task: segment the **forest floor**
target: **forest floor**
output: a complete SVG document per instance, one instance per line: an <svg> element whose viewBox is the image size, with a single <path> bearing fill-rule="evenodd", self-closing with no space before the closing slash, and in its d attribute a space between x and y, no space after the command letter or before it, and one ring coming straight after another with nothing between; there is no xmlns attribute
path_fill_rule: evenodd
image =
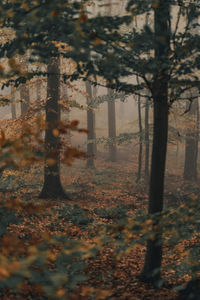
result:
<svg viewBox="0 0 200 300"><path fill-rule="evenodd" d="M133 156L130 161L122 159L114 164L100 157L95 161L96 169L86 169L84 160L75 162L72 167L62 167L62 182L70 198L70 201L62 200L57 201L53 199L43 200L37 198L42 185L42 171L40 167L33 167L22 172L16 171L5 171L0 186L2 199L20 199L25 203L31 202L44 205L46 211L38 214L30 212L22 212L20 224L10 226L7 235L12 236L13 247L20 253L25 248L39 244L45 235L66 235L70 238L77 240L90 239L83 221L75 223L64 216L60 218L59 213L68 209L67 204L84 210L98 223L114 223L116 218L120 218L120 214L111 213L112 209L125 207L131 215L140 209L147 210L148 196L148 189L143 179L136 183L136 173L137 161ZM173 288L178 284L184 283L190 279L186 276L178 279L174 278L173 268L164 270L162 276L170 278L166 286L158 289L153 288L150 284L141 283L138 278L144 262L145 246L139 245L129 252L115 258L113 245L105 245L94 259L87 259L87 265L85 272L88 278L87 284L96 288L99 292L94 299L149 300L147 299L170 300L176 299L178 294ZM195 185L184 183L180 175L166 174L166 189L165 196L167 205L180 205L183 195L188 195L193 193L200 194L198 187L199 183ZM6 294L0 296L0 300L20 300L39 299L34 288L28 285L24 285L19 292L15 293L8 289ZM67 299L78 300L91 299L87 294L85 283L74 292L69 295ZM176 252L169 257L166 253L169 249L164 249L163 267L171 262L177 265L179 258ZM106 209L110 209L110 215L104 213ZM105 295L101 290L106 287Z"/></svg>

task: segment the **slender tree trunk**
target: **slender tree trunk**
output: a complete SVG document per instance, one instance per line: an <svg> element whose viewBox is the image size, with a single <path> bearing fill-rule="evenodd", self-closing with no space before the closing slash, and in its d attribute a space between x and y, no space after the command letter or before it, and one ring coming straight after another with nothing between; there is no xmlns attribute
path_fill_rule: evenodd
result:
<svg viewBox="0 0 200 300"><path fill-rule="evenodd" d="M185 149L185 153L184 174L184 178L185 180L196 181L197 179L197 168L198 148L198 121L197 117L198 111L198 100L193 100L190 111L188 112L188 116L189 122L186 136Z"/></svg>
<svg viewBox="0 0 200 300"><path fill-rule="evenodd" d="M39 78L40 77L38 77L36 85L36 93L37 101L40 101L41 99L41 84Z"/></svg>
<svg viewBox="0 0 200 300"><path fill-rule="evenodd" d="M28 109L29 105L30 98L29 89L29 82L27 81L26 83L21 85L20 88L21 107L21 116L24 116L26 113ZM22 64L22 68L28 71L28 69L26 61L26 57L27 56L23 57L21 64Z"/></svg>
<svg viewBox="0 0 200 300"><path fill-rule="evenodd" d="M87 167L94 168L94 149L95 151L94 143L93 141L95 137L94 126L95 119L94 118L94 113L93 109L89 108L87 110L87 125L88 133L87 137L88 141L87 146ZM89 105L92 98L92 88L91 84L87 81L86 82L86 91L88 95L87 100L87 104Z"/></svg>
<svg viewBox="0 0 200 300"><path fill-rule="evenodd" d="M60 98L68 104L67 110L64 111L65 114L64 119L65 121L70 122L70 111L68 99L68 95L67 84L64 82L62 82L62 98ZM71 141L71 137L70 133L68 133L66 134L66 138L70 143Z"/></svg>
<svg viewBox="0 0 200 300"><path fill-rule="evenodd" d="M15 97L14 88L12 84L11 86L11 111L12 119L16 119L16 107L14 101L15 101Z"/></svg>
<svg viewBox="0 0 200 300"><path fill-rule="evenodd" d="M21 86L20 90L21 106L21 116L24 116L28 109L29 105L29 85L27 81L26 83Z"/></svg>
<svg viewBox="0 0 200 300"><path fill-rule="evenodd" d="M68 198L66 195L61 183L60 176L60 159L59 155L60 151L60 140L55 129L57 128L57 124L60 119L60 109L58 101L59 101L59 85L60 81L59 70L59 58L51 58L48 66L47 85L47 100L45 109L46 111L46 118L47 128L45 132L45 138L46 152L44 172L44 183L43 188L40 194L40 198Z"/></svg>
<svg viewBox="0 0 200 300"><path fill-rule="evenodd" d="M154 78L153 92L154 110L154 118L153 141L152 152L151 173L150 180L149 203L148 211L150 216L153 214L162 212L163 206L164 178L167 147L168 131L168 67L167 65L170 41L170 27L169 23L170 13L170 5L168 1L164 0L159 0L157 4L158 5L154 10L154 16L155 36L156 40L155 45L155 57L157 65L157 72ZM153 284L158 286L161 275L162 249L162 240L161 242L162 233L159 224L159 217L153 222L154 238L148 241L144 267L140 278L144 281L153 283Z"/></svg>
<svg viewBox="0 0 200 300"><path fill-rule="evenodd" d="M149 181L149 101L150 100L146 99L145 108L145 182L148 183Z"/></svg>
<svg viewBox="0 0 200 300"><path fill-rule="evenodd" d="M189 97L188 98L192 97L196 97L193 101L191 105L190 110L188 113L188 117L189 121L188 128L186 136L185 155L184 174L184 179L187 180L197 181L197 169L198 147L198 128L199 124L198 119L199 121L198 108L199 110L198 103L198 96L199 92L195 87L190 93ZM190 29L190 33L193 34L198 34L198 29L199 28L191 26L194 24L191 24ZM194 19L192 23L198 23L198 19Z"/></svg>
<svg viewBox="0 0 200 300"><path fill-rule="evenodd" d="M108 94L109 98L108 105L108 135L110 140L109 147L109 160L113 162L115 162L117 159L117 150L115 141L116 135L116 128L115 109L115 99L111 100L111 98L113 94L113 90L109 89L108 90Z"/></svg>
<svg viewBox="0 0 200 300"><path fill-rule="evenodd" d="M137 178L136 182L138 182L141 178L142 160L142 156L143 144L142 129L142 125L141 108L141 100L139 95L138 97L138 117L139 133L139 147L138 164L138 169Z"/></svg>
<svg viewBox="0 0 200 300"><path fill-rule="evenodd" d="M96 140L96 118L95 111L93 111L94 125L94 140ZM93 99L96 98L97 94L97 88L98 87L94 86L92 92ZM95 142L93 143L94 151L94 155L97 156L97 143Z"/></svg>

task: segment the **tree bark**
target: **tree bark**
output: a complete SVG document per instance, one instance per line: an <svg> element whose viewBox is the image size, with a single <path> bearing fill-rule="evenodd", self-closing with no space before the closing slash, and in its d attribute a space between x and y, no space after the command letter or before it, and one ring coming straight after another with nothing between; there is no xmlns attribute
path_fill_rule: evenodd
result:
<svg viewBox="0 0 200 300"><path fill-rule="evenodd" d="M36 93L37 101L39 102L41 99L41 83L39 77L37 78L36 89Z"/></svg>
<svg viewBox="0 0 200 300"><path fill-rule="evenodd" d="M189 123L187 127L188 127L186 135L185 148L185 153L184 174L184 179L187 180L192 181L196 181L197 179L197 169L198 149L198 121L197 117L198 111L198 99L194 99L189 112L188 113L188 118Z"/></svg>
<svg viewBox="0 0 200 300"><path fill-rule="evenodd" d="M113 90L109 89L108 90L108 95L109 99L108 104L108 136L110 140L109 145L109 160L113 162L115 162L117 159L117 150L116 145L114 140L116 137L116 127L115 108L115 102L114 98L111 102L112 93L113 95Z"/></svg>
<svg viewBox="0 0 200 300"><path fill-rule="evenodd" d="M149 101L150 100L146 99L145 108L145 182L148 183L149 181Z"/></svg>
<svg viewBox="0 0 200 300"><path fill-rule="evenodd" d="M22 85L20 89L21 106L21 116L24 116L26 113L28 109L29 105L29 85L30 84L26 83Z"/></svg>
<svg viewBox="0 0 200 300"><path fill-rule="evenodd" d="M11 111L12 119L16 119L16 107L14 101L15 101L15 97L14 88L12 84L11 86Z"/></svg>
<svg viewBox="0 0 200 300"><path fill-rule="evenodd" d="M67 122L70 122L70 112L68 95L68 91L66 82L62 82L62 90L61 88L62 94L62 98L61 96L62 101L66 102L68 105L67 109L63 112L64 116L64 120ZM67 140L71 143L71 137L70 133L67 133L65 136ZM62 116L61 117L62 119Z"/></svg>
<svg viewBox="0 0 200 300"><path fill-rule="evenodd" d="M28 109L29 105L30 98L29 89L29 82L27 81L26 83L21 85L20 88L21 108L21 116L24 116L26 113ZM22 68L26 70L27 72L28 70L28 68L26 60L26 56L24 57L23 58L21 64L22 64Z"/></svg>
<svg viewBox="0 0 200 300"><path fill-rule="evenodd" d="M47 128L45 132L45 143L46 151L44 173L44 183L43 188L39 196L41 198L65 198L69 199L64 190L61 183L60 176L60 141L59 137L56 132L57 124L60 119L60 109L58 101L59 101L59 85L60 81L59 70L59 58L55 58L51 57L48 67L47 84L47 100L45 109L46 113L46 118Z"/></svg>
<svg viewBox="0 0 200 300"><path fill-rule="evenodd" d="M142 125L141 108L141 100L139 95L138 98L138 117L139 133L139 146L138 163L138 169L136 182L138 182L141 178L142 161L142 156L143 144L142 129Z"/></svg>
<svg viewBox="0 0 200 300"><path fill-rule="evenodd" d="M158 0L158 5L154 10L155 44L155 61L157 64L157 72L154 76L153 89L154 113L153 143L150 181L149 202L148 212L150 216L157 212L158 216L153 223L154 238L147 241L147 248L144 267L141 276L142 281L153 283L155 286L159 285L159 281L161 276L162 248L162 243L161 239L162 235L159 225L159 213L161 213L163 209L164 180L168 133L168 63L167 65L169 51L170 39L170 24L169 20L170 16L170 5L168 1L164 0Z"/></svg>
<svg viewBox="0 0 200 300"><path fill-rule="evenodd" d="M93 111L94 125L94 138L96 141L96 118L95 111ZM94 100L95 99L97 95L97 86L94 86L92 90L92 94ZM95 142L93 143L94 151L94 155L97 156L97 143Z"/></svg>
<svg viewBox="0 0 200 300"><path fill-rule="evenodd" d="M168 105L166 101L167 97L163 95L163 102L154 101L154 129L153 140L152 159L151 170L150 183L149 202L149 206L148 210L149 214L160 213L163 209L163 202L164 180L165 167L166 157L167 144L168 128ZM146 254L144 267L142 273L143 280L146 282L150 282L156 285L161 276L160 271L162 259L162 254L161 231L155 229L159 226L159 219L153 224L154 228L155 238L147 241L147 250ZM154 274L155 269L157 272Z"/></svg>
<svg viewBox="0 0 200 300"><path fill-rule="evenodd" d="M95 133L94 126L95 122L94 113L93 109L89 107L87 110L87 127L88 131L87 138L88 141L87 146L87 162L86 166L92 168L94 168L95 167L94 162L94 156L95 148L93 140L95 139ZM92 88L91 84L87 81L86 82L86 91L88 95L87 100L87 104L90 105L90 102L92 98Z"/></svg>

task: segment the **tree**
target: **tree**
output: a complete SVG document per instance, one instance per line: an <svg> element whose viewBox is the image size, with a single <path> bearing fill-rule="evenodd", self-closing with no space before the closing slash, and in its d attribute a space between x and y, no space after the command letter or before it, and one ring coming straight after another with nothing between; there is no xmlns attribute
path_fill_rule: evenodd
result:
<svg viewBox="0 0 200 300"><path fill-rule="evenodd" d="M63 112L65 114L61 115L61 119L63 119L68 122L70 122L70 108L69 103L68 90L67 83L62 80L61 83L61 97L60 97L64 102L66 105L64 110L63 111ZM70 133L69 133L65 135L66 138L69 143L71 142L71 137ZM62 63L62 60L61 61ZM61 112L62 114L62 111Z"/></svg>
<svg viewBox="0 0 200 300"><path fill-rule="evenodd" d="M60 118L59 95L60 74L59 67L59 57L51 57L48 67L47 84L47 100L45 108L46 116L47 128L45 132L45 142L46 152L44 172L44 185L39 197L42 198L65 198L69 199L65 193L61 183L60 176L60 155L59 157L60 149L60 144L59 133L57 129Z"/></svg>
<svg viewBox="0 0 200 300"><path fill-rule="evenodd" d="M115 142L116 134L116 127L115 104L115 100L113 96L113 92L112 89L108 89L108 128L109 146L109 160L113 162L115 162L117 158L117 150Z"/></svg>
<svg viewBox="0 0 200 300"><path fill-rule="evenodd" d="M95 167L94 163L95 147L94 141L95 137L95 117L93 108L90 105L93 95L92 94L92 87L90 83L91 82L86 81L85 86L86 84L87 100L88 107L87 112L87 125L88 133L87 138L88 136L87 147L87 167L93 168Z"/></svg>
<svg viewBox="0 0 200 300"><path fill-rule="evenodd" d="M158 6L154 10L154 16L155 46L155 56L157 67L157 73L153 81L153 87L154 115L154 120L153 141L152 150L151 173L150 182L149 203L148 214L160 213L163 208L163 202L164 180L167 147L168 131L168 91L169 71L169 67L167 63L169 61L170 45L170 7L169 3L163 0L159 0ZM142 276L145 281L149 281L156 283L160 278L160 272L162 257L162 245L160 239L159 233L156 232L154 239L148 241L144 267L142 272ZM156 227L158 224L154 223Z"/></svg>
<svg viewBox="0 0 200 300"><path fill-rule="evenodd" d="M149 181L149 100L150 99L146 98L145 107L145 180L147 184Z"/></svg>
<svg viewBox="0 0 200 300"><path fill-rule="evenodd" d="M190 124L189 124L186 136L185 153L184 175L184 179L187 180L197 180L197 169L198 147L198 129L199 110L198 95L198 91L197 89L193 89L188 96L190 101L190 103L189 108L185 111L189 110L189 118ZM197 22L199 21L194 19L190 26L189 26L191 34L195 33L195 31L198 35L198 30L196 29L196 25L193 29L193 23L199 23Z"/></svg>
<svg viewBox="0 0 200 300"><path fill-rule="evenodd" d="M142 97L138 96L138 117L139 133L139 147L138 164L138 168L137 181L136 179L137 183L141 178L142 161L142 154L143 142L142 131L143 133L142 124L141 107L141 98Z"/></svg>
<svg viewBox="0 0 200 300"><path fill-rule="evenodd" d="M198 123L197 125L198 117L198 100L196 99L191 103L191 107L189 108L188 117L188 124L186 136L185 147L185 152L184 173L184 178L185 180L189 180L196 181L197 179L197 168L198 148Z"/></svg>
<svg viewBox="0 0 200 300"><path fill-rule="evenodd" d="M12 119L15 119L16 117L16 107L14 102L15 100L15 94L13 85L11 85L11 111Z"/></svg>
<svg viewBox="0 0 200 300"><path fill-rule="evenodd" d="M29 97L30 99L29 90L29 83L27 82L25 83L20 85L20 96L21 100L20 98L21 110L21 116L24 116L28 109L30 100ZM26 64L26 57L23 57L21 64L21 66L23 69L24 72L24 68L27 72L28 70L28 68Z"/></svg>
<svg viewBox="0 0 200 300"><path fill-rule="evenodd" d="M21 107L21 115L24 116L28 109L29 103L29 90L27 86L29 84L25 83L27 84L23 84L20 88Z"/></svg>
<svg viewBox="0 0 200 300"><path fill-rule="evenodd" d="M115 142L116 134L116 124L115 105L115 100L116 99L112 98L113 93L112 89L108 89L108 129L108 136L110 140L109 143L109 160L113 162L115 162L117 159L117 150ZM109 3L109 10L108 12L110 16L112 12L112 0L110 0ZM109 83L108 84L109 86Z"/></svg>

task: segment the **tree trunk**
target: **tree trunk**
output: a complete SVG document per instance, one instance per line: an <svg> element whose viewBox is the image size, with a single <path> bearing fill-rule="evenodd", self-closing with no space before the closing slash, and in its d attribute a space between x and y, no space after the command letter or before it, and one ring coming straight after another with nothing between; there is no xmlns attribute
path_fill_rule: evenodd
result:
<svg viewBox="0 0 200 300"><path fill-rule="evenodd" d="M36 93L37 101L39 102L41 99L41 83L39 77L37 78L36 87Z"/></svg>
<svg viewBox="0 0 200 300"><path fill-rule="evenodd" d="M139 95L138 97L138 117L139 133L139 147L138 164L138 170L136 182L138 182L141 178L142 159L143 142L142 131L142 125L141 108L141 100Z"/></svg>
<svg viewBox="0 0 200 300"><path fill-rule="evenodd" d="M148 183L149 181L149 101L150 100L146 99L145 108L145 182Z"/></svg>
<svg viewBox="0 0 200 300"><path fill-rule="evenodd" d="M149 206L148 210L149 214L152 214L161 212L163 208L163 202L164 180L165 167L166 155L167 144L168 128L168 110L167 97L163 95L163 102L154 101L154 129L153 138L152 159L151 170L150 183L149 202ZM161 233L159 230L155 232L156 227L159 225L159 220L157 220L154 225L155 238L152 240L148 240L147 245L147 251L145 259L145 262L142 274L144 281L149 282L156 284L160 277L160 271L162 259L162 252ZM156 270L157 272L156 274L152 273ZM162 97L162 94L159 96Z"/></svg>
<svg viewBox="0 0 200 300"><path fill-rule="evenodd" d="M151 173L150 180L149 203L148 212L150 216L153 214L162 212L163 206L164 178L167 147L168 131L168 67L167 63L168 59L170 40L170 27L169 23L170 13L170 5L168 1L164 0L159 0L157 6L154 10L155 42L155 58L157 65L157 72L154 76L153 89L154 113L154 118L153 141L152 152ZM152 282L156 287L159 283L161 275L162 249L162 243L161 239L162 235L161 230L159 227L159 218L157 215L157 219L153 222L154 238L147 241L147 249L144 267L141 275L141 279L146 282Z"/></svg>
<svg viewBox="0 0 200 300"><path fill-rule="evenodd" d="M93 141L95 137L94 126L95 119L94 118L94 113L93 109L89 108L87 110L87 127L88 131L87 140L88 140L87 147L87 167L93 168L95 167L94 162L94 149L95 151L94 143ZM92 88L91 84L87 81L86 82L86 91L88 95L87 100L87 104L89 105L92 98Z"/></svg>
<svg viewBox="0 0 200 300"><path fill-rule="evenodd" d="M24 116L28 109L29 105L29 85L30 84L26 83L22 85L20 89L21 106L21 116Z"/></svg>
<svg viewBox="0 0 200 300"><path fill-rule="evenodd" d="M15 101L15 97L14 88L12 84L11 86L11 111L12 119L16 119L16 107L14 101Z"/></svg>
<svg viewBox="0 0 200 300"><path fill-rule="evenodd" d="M113 90L109 89L108 90L108 98L109 96L108 105L108 136L110 140L109 145L109 160L113 162L115 162L117 159L117 152L115 140L116 136L116 128L115 109L115 99L111 100L111 98L113 94Z"/></svg>
<svg viewBox="0 0 200 300"><path fill-rule="evenodd" d="M94 125L94 138L96 141L96 118L95 111L93 111ZM95 99L97 95L97 86L94 86L92 90L92 94L94 100ZM97 143L95 142L93 143L94 151L94 155L97 156Z"/></svg>
<svg viewBox="0 0 200 300"><path fill-rule="evenodd" d="M26 113L28 109L29 105L30 98L29 89L29 82L27 81L26 83L21 85L20 88L21 111L21 116L24 116ZM26 56L24 57L23 58L21 62L22 68L27 71L28 71L28 68L26 60Z"/></svg>
<svg viewBox="0 0 200 300"><path fill-rule="evenodd" d="M61 96L62 101L66 102L68 105L67 109L62 113L66 114L64 116L64 121L69 122L70 122L70 111L68 99L68 93L67 86L66 82L62 82L62 98ZM65 136L67 140L71 143L71 137L70 133L67 133Z"/></svg>
<svg viewBox="0 0 200 300"><path fill-rule="evenodd" d="M185 146L185 154L184 173L184 178L185 180L196 181L197 179L197 168L198 148L198 121L197 117L198 109L198 100L194 99L189 112L188 113L189 125L188 123L187 130Z"/></svg>
<svg viewBox="0 0 200 300"><path fill-rule="evenodd" d="M55 129L57 128L57 124L60 119L60 109L58 101L59 101L59 83L60 78L59 73L59 58L51 58L48 66L47 85L47 100L45 109L46 113L46 118L47 128L45 132L45 140L46 152L44 172L44 185L39 197L42 198L65 198L69 199L65 193L61 183L60 176L60 140Z"/></svg>

